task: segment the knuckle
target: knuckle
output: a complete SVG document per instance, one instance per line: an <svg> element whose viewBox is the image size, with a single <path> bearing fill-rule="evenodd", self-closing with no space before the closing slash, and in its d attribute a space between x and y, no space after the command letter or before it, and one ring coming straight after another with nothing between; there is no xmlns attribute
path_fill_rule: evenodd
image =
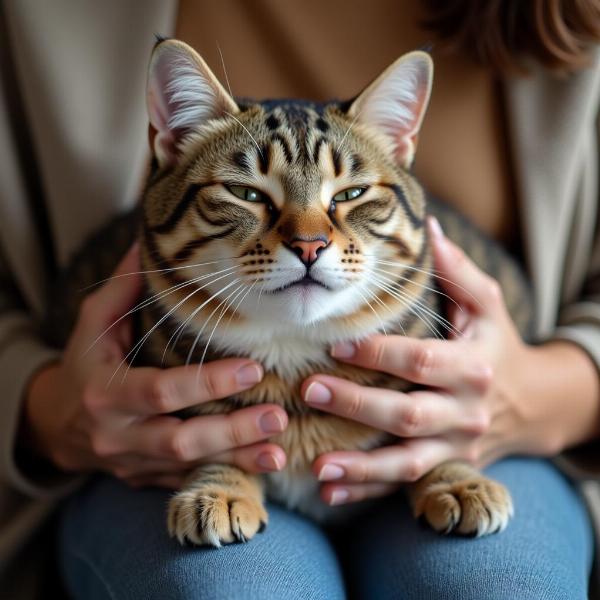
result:
<svg viewBox="0 0 600 600"><path fill-rule="evenodd" d="M170 377L160 372L155 375L150 387L150 392L149 403L151 408L159 413L169 412L171 405L171 399L174 395L173 386Z"/></svg>
<svg viewBox="0 0 600 600"><path fill-rule="evenodd" d="M479 444L473 443L468 445L464 452L464 460L472 464L477 464L481 457L481 450Z"/></svg>
<svg viewBox="0 0 600 600"><path fill-rule="evenodd" d="M489 431L491 426L491 417L487 410L482 410L477 412L474 416L473 422L470 428L471 433L478 435L482 435Z"/></svg>
<svg viewBox="0 0 600 600"><path fill-rule="evenodd" d="M423 411L421 406L417 403L413 403L408 406L403 408L400 417L398 425L398 434L401 436L410 436L417 432L422 428L423 422Z"/></svg>
<svg viewBox="0 0 600 600"><path fill-rule="evenodd" d="M483 290L484 297L486 302L497 304L501 301L502 297L502 291L500 286L498 282L494 279L488 276L486 276L485 284Z"/></svg>
<svg viewBox="0 0 600 600"><path fill-rule="evenodd" d="M92 451L97 457L102 458L113 456L118 453L114 443L103 433L95 433L90 436L90 443Z"/></svg>
<svg viewBox="0 0 600 600"><path fill-rule="evenodd" d="M357 483L363 483L367 482L371 480L371 470L368 464L362 461L357 463L353 466L353 470L352 477L353 481Z"/></svg>
<svg viewBox="0 0 600 600"><path fill-rule="evenodd" d="M363 409L364 403L364 398L359 387L353 391L349 396L349 401L346 406L346 415L351 419L358 417L361 413Z"/></svg>
<svg viewBox="0 0 600 600"><path fill-rule="evenodd" d="M424 466L422 460L417 457L411 457L407 462L404 468L403 478L409 482L414 482L421 478L424 474Z"/></svg>
<svg viewBox="0 0 600 600"><path fill-rule="evenodd" d="M470 375L468 378L470 384L478 393L485 394L491 388L494 378L494 372L492 366L488 363L481 363Z"/></svg>
<svg viewBox="0 0 600 600"><path fill-rule="evenodd" d="M240 423L237 419L229 417L228 421L228 425L227 429L229 442L232 448L237 448L246 445L246 443L243 429Z"/></svg>
<svg viewBox="0 0 600 600"><path fill-rule="evenodd" d="M106 399L104 395L94 386L90 384L86 384L81 393L81 401L84 408L90 416L94 417L101 413L105 407Z"/></svg>
<svg viewBox="0 0 600 600"><path fill-rule="evenodd" d="M383 343L375 343L373 351L373 365L376 370L381 370L385 364L386 360L386 351L385 347Z"/></svg>
<svg viewBox="0 0 600 600"><path fill-rule="evenodd" d="M434 363L434 354L432 349L426 345L419 344L412 352L409 364L409 376L417 381L423 380L432 370Z"/></svg>
<svg viewBox="0 0 600 600"><path fill-rule="evenodd" d="M214 399L218 398L218 380L215 373L213 369L209 368L202 368L202 375L203 381L207 396L210 399Z"/></svg>
<svg viewBox="0 0 600 600"><path fill-rule="evenodd" d="M562 441L559 436L553 435L542 436L544 437L542 438L540 452L542 456L554 456L560 453L564 448Z"/></svg>
<svg viewBox="0 0 600 600"><path fill-rule="evenodd" d="M187 437L178 432L170 438L168 454L176 460L186 462L194 458L191 446Z"/></svg>

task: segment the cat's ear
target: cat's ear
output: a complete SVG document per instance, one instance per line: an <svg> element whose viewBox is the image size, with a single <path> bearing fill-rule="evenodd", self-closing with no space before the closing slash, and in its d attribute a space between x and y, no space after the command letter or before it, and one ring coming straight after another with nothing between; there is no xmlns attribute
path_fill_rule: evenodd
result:
<svg viewBox="0 0 600 600"><path fill-rule="evenodd" d="M153 152L160 166L176 163L179 142L188 134L210 119L238 113L239 109L232 97L227 93L201 57L189 45L177 40L168 39L157 42L150 60L147 83L147 107L150 123L150 141Z"/></svg>
<svg viewBox="0 0 600 600"><path fill-rule="evenodd" d="M419 129L429 100L433 76L433 63L428 54L422 51L415 51L402 56L391 65L354 100L348 111L349 117L378 129L389 137L395 145L397 160L403 167L408 168L413 161Z"/></svg>

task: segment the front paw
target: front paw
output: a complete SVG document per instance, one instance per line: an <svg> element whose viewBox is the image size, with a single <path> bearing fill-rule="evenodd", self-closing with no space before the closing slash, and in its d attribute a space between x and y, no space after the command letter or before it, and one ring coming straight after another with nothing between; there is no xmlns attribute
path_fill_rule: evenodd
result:
<svg viewBox="0 0 600 600"><path fill-rule="evenodd" d="M448 534L454 532L464 535L482 536L501 531L507 526L509 520L513 515L513 505L509 492L503 485L482 477L452 482L440 482L429 484L415 502L415 513L418 517L422 516L437 532Z"/></svg>
<svg viewBox="0 0 600 600"><path fill-rule="evenodd" d="M182 545L187 541L195 545L211 545L216 547L235 542L246 542L266 526L268 519L267 513L260 501L251 497L232 496L226 492L203 491L202 489L183 490L170 499L168 510L168 527L169 535L179 540Z"/></svg>

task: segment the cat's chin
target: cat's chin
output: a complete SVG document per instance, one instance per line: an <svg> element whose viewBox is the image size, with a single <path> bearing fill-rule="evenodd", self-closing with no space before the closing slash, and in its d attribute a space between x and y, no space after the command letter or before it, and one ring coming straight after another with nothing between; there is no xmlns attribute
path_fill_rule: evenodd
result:
<svg viewBox="0 0 600 600"><path fill-rule="evenodd" d="M352 289L332 290L316 283L299 284L301 283L270 293L263 293L258 302L249 301L246 306L242 305L240 309L256 322L265 322L271 326L275 324L279 325L288 324L298 328L309 327L354 312L362 303Z"/></svg>

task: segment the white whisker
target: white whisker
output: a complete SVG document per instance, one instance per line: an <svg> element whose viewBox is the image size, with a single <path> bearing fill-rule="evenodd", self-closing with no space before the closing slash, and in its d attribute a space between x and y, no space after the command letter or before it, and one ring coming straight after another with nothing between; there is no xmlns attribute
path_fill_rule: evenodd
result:
<svg viewBox="0 0 600 600"><path fill-rule="evenodd" d="M117 319L98 336L85 351L82 356L86 356L98 342L105 335L114 327L124 319L134 313L152 304L161 300L167 296L181 289L203 280L227 271L237 268L237 265L208 274L202 275L184 282L178 284L155 294L149 298L142 301Z"/></svg>
<svg viewBox="0 0 600 600"><path fill-rule="evenodd" d="M259 145L256 141L255 139L250 132L244 125L236 116L231 113L225 110L225 114L229 115L231 117L244 129L251 139L257 148L258 151L260 155L263 159L264 161L264 157L261 149Z"/></svg>

